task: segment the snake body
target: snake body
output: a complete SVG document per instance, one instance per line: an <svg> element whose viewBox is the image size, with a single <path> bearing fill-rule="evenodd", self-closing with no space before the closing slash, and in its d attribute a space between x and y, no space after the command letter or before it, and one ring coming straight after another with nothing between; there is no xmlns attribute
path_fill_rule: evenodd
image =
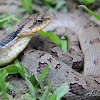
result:
<svg viewBox="0 0 100 100"><path fill-rule="evenodd" d="M84 70L83 74L81 74L75 71L67 65L58 59L47 53L34 50L27 51L24 53L25 57L23 57L23 61L22 63L30 73L35 74L38 72L42 72L46 65L50 65L50 69L48 75L45 80L47 82L49 81L50 85L54 91L56 89L63 83L66 82L69 84L70 89L68 93L66 94L66 98L69 99L73 100L76 98L80 99L84 100L82 99L88 100L85 98L89 98L88 99L92 96L91 100L92 98L93 100L93 95L90 95L89 97L89 92L90 94L94 93L98 93L97 92L100 87L100 65L99 60L100 56L100 52L99 50L100 46L99 37L100 39L99 27L98 25L91 21L81 13L69 14L71 13L49 13L51 17L52 21L51 22L48 26L43 29L43 31L50 31L60 27L65 27L73 31L78 37L81 47L82 51L84 55ZM32 59L32 61L27 61L27 59ZM35 63L30 63L33 62ZM98 95L97 96L98 98Z"/></svg>
<svg viewBox="0 0 100 100"><path fill-rule="evenodd" d="M74 85L73 88L74 88L75 84L77 84L76 87L79 85L83 87L81 88L90 89L91 91L95 88L99 87L100 85L100 33L99 29L100 27L98 25L91 21L81 13L70 14L70 13L63 14L57 13L56 14L54 13L51 18L52 18L52 23L45 28L44 31L51 30L52 30L58 27L63 27L61 26L68 28L77 34L77 36L78 36L82 51L84 55L84 71L82 76L77 73L72 71L72 70L67 68L67 65L64 69L62 68L57 70L60 70L62 72L61 70L63 70L63 79L65 79L69 84L70 82L70 87L72 88L71 84L72 85ZM65 72L64 70L65 68Z"/></svg>
<svg viewBox="0 0 100 100"><path fill-rule="evenodd" d="M72 15L68 13L69 14L61 14L57 13L53 16L53 13L52 16L54 17L50 18L52 19L52 23L45 28L44 31L51 30L52 30L58 27L66 27L70 29L77 34L77 35L79 39L82 51L84 54L84 74L86 75L90 75L91 77L91 75L95 77L100 77L100 61L99 63L100 59L100 55L98 54L100 54L99 50L100 46L100 34L98 29L97 28L97 24L96 24L92 22L84 16L82 17L80 12L80 14Z"/></svg>
<svg viewBox="0 0 100 100"><path fill-rule="evenodd" d="M51 19L51 23L46 27L42 30L45 31L50 31L55 29L59 27L65 27L71 30L75 33L76 33L79 39L82 51L84 55L84 71L83 75L75 71L63 62L56 59L51 55L47 53L33 50L34 51L28 51L28 53L26 53L26 56L23 61L22 64L25 65L28 70L33 74L36 74L34 73L43 69L43 68L39 67L42 65L42 66L47 64L50 65L50 70L48 74L47 79L54 90L63 83L66 82L69 84L70 88L70 89L67 96L71 96L75 94L80 94L80 92L82 92L81 95L87 91L85 90L89 90L90 91L100 87L100 46L100 37L99 28L96 24L92 22L84 16L83 15L82 13L73 14L67 13L47 13ZM7 46L11 48L10 45L14 43L14 48L12 48L10 52L9 49L7 49L9 52L5 55L4 53L6 45L4 46L1 46L0 53L0 65L4 65L5 62L6 64L12 60L14 59L12 59L6 62L6 57L10 58L8 56L12 50L13 52L17 51L12 49L19 47L19 44L20 42L25 43L25 45L20 47L21 48L19 53L23 50L33 35L26 35L33 32L20 32L18 37L17 35L13 40L8 43ZM27 65L27 59L31 59L34 61L33 65ZM23 38L20 35L24 33L25 33ZM36 17L35 17L36 19L38 18ZM19 40L20 40L19 42L17 41ZM2 60L3 58L4 60L4 61ZM49 21L50 23L50 18ZM45 26L47 25L46 23ZM16 57L15 55L14 58ZM27 23L26 25L28 25ZM28 42L26 42L27 40ZM41 56L40 54L41 52ZM35 69L34 67L35 65Z"/></svg>
<svg viewBox="0 0 100 100"><path fill-rule="evenodd" d="M34 33L35 33L41 30L45 27L50 23L50 16L47 14L42 12L34 15L33 15L21 22L19 22L21 23L17 25L17 29L16 26L8 36L1 40L0 45L0 66L3 66L9 63L17 57L24 49L27 45L31 39ZM42 21L44 22L41 22Z"/></svg>

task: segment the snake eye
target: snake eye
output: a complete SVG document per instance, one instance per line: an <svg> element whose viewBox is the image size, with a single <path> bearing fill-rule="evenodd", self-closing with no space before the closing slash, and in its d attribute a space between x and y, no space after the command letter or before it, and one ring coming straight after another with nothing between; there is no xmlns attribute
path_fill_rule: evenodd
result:
<svg viewBox="0 0 100 100"><path fill-rule="evenodd" d="M43 19L37 19L37 23L42 23L43 21Z"/></svg>

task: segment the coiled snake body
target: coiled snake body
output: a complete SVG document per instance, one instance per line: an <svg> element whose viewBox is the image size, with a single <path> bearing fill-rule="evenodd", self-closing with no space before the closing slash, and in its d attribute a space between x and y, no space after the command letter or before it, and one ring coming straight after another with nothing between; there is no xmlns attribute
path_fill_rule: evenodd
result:
<svg viewBox="0 0 100 100"><path fill-rule="evenodd" d="M100 48L100 32L99 28L96 24L92 22L80 13L76 14L62 13L48 13L51 19L51 23L46 27L42 30L45 31L54 30L55 28L60 27L66 27L76 33L79 39L82 51L83 51L84 57L84 71L83 75L75 71L67 65L64 63L54 58L49 54L42 52L42 54L39 58L39 51L30 52L31 56L33 55L35 58L33 58L35 62L36 68L32 68L33 65L32 64L30 68L30 65L25 64L25 61L27 60L23 60L22 64L25 65L26 65L26 67L31 73L35 74L35 73L37 70L37 66L40 65L40 62L43 63L49 64L51 66L50 69L51 70L48 74L47 80L51 83L50 84L54 90L60 85L65 82L69 83L70 89L67 95L67 96L71 96L75 94L81 94L81 95L85 93L86 94L87 89L89 92L96 89L96 88L100 87ZM22 44L27 41L28 41L29 41L31 36L29 36L25 34L25 37L18 36L17 40L16 39L17 35L11 42L11 44L15 43L15 46L13 47L17 48L19 46L20 40L17 44L16 46L16 41L17 43L18 41L18 37L19 39L24 38L21 40L22 42ZM5 48L3 49L2 45L1 48L0 53L0 65L4 65L3 64L7 58L5 59L4 58L9 56L10 56L10 53L7 53L9 54L5 56L4 52L6 51ZM28 42L24 45L25 46L20 48L26 48L24 47L28 44ZM21 33L25 33L24 32L21 32L20 31L19 36ZM13 54L16 50L16 49L13 52ZM22 58L24 59L29 58L25 57L27 58ZM11 49L11 50L12 51L14 48ZM29 32L25 32L26 34L27 33ZM4 57L3 59L2 56L4 56ZM45 27L47 25L46 23ZM5 47L7 45L3 46ZM19 50L22 51L22 50L23 49ZM26 54L26 55L30 56L27 54ZM59 68L57 67L58 65L59 67ZM40 68L41 70L40 66L38 69ZM38 18L37 16L36 19ZM82 97L85 98L87 97ZM42 14L44 14L43 12ZM4 59L4 61L2 60Z"/></svg>

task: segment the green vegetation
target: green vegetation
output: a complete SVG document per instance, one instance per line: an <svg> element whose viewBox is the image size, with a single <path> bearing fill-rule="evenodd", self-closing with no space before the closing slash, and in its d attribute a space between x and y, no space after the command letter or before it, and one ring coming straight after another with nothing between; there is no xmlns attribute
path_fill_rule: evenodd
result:
<svg viewBox="0 0 100 100"><path fill-rule="evenodd" d="M10 15L12 16L6 17L0 20L0 25L4 24L4 22L5 22L11 18L15 16L14 15Z"/></svg>
<svg viewBox="0 0 100 100"><path fill-rule="evenodd" d="M5 70L1 73L0 74L0 93L3 99L7 99L7 91L6 87L7 85L5 81L6 76L7 78L8 72L7 74Z"/></svg>
<svg viewBox="0 0 100 100"><path fill-rule="evenodd" d="M5 14L0 15L0 26L2 26L4 28L8 28L12 26L18 22L22 20L22 17L14 14L12 13L11 13L8 15L4 13ZM9 16L9 17L8 18L8 16ZM10 33L10 32L9 31L9 33Z"/></svg>
<svg viewBox="0 0 100 100"><path fill-rule="evenodd" d="M29 14L32 14L36 9L35 10L34 5L36 8L36 5L42 5L38 8L37 9L41 8L40 9L42 8L42 12L43 11L48 11L46 10L51 11L56 11L60 10L62 12L66 12L67 10L65 6L64 6L66 2L63 0L54 0L56 1L52 0L21 0L21 2L22 4L24 6L22 7L18 10L25 11L26 8L26 10L27 10ZM24 7L25 9L24 9L22 8ZM42 6L43 6L44 7L42 7Z"/></svg>
<svg viewBox="0 0 100 100"><path fill-rule="evenodd" d="M62 50L67 53L68 53L68 43L66 37L67 36L62 36L60 41Z"/></svg>
<svg viewBox="0 0 100 100"><path fill-rule="evenodd" d="M100 15L94 12L89 9L84 5L80 5L79 7L82 7L92 15L99 20L100 20Z"/></svg>
<svg viewBox="0 0 100 100"><path fill-rule="evenodd" d="M97 0L78 0L79 2L84 4L87 5L95 2Z"/></svg>
<svg viewBox="0 0 100 100"><path fill-rule="evenodd" d="M32 0L21 0L21 2L24 7L28 12L28 13L32 14L33 12L31 7L33 6Z"/></svg>
<svg viewBox="0 0 100 100"><path fill-rule="evenodd" d="M5 79L8 75L9 74L13 74L20 73L20 74L26 81L26 83L29 89L26 92L23 96L23 98L24 100L28 99L37 100L37 99L42 100L58 100L64 95L67 93L69 88L67 83L62 84L56 91L55 90L53 94L52 95L52 90L49 85L49 84L48 82L47 86L44 86L43 80L47 74L49 69L49 65L47 65L47 66L41 75L39 74L41 73L37 73L37 76L38 80L36 80L36 78L32 75L31 75L24 69L23 68L19 63L18 59L16 59L13 65L6 66L5 68L1 68L0 71L0 92L2 96L1 98L4 100L5 99L7 99L7 87L16 91L18 91L18 89L17 89L13 86L9 84L8 87L7 84L5 81ZM38 96L37 91L40 91Z"/></svg>
<svg viewBox="0 0 100 100"><path fill-rule="evenodd" d="M100 0L77 0L80 4L84 4L84 5L88 6L92 4L95 4L96 2L100 3Z"/></svg>
<svg viewBox="0 0 100 100"><path fill-rule="evenodd" d="M47 37L55 43L61 47L63 51L67 53L68 52L67 45L67 41L65 36L63 36L60 38L52 32L51 31L45 32L41 31L38 33Z"/></svg>

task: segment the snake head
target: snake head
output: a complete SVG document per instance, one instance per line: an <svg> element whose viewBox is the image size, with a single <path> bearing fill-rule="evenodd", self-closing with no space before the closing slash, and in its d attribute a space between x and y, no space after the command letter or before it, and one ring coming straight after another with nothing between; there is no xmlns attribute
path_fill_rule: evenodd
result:
<svg viewBox="0 0 100 100"><path fill-rule="evenodd" d="M22 36L33 35L35 33L40 31L48 25L51 21L51 19L50 14L49 14L45 12L42 12L38 13L34 15L31 16L32 20L27 23L24 27L22 31L17 35L18 37Z"/></svg>

